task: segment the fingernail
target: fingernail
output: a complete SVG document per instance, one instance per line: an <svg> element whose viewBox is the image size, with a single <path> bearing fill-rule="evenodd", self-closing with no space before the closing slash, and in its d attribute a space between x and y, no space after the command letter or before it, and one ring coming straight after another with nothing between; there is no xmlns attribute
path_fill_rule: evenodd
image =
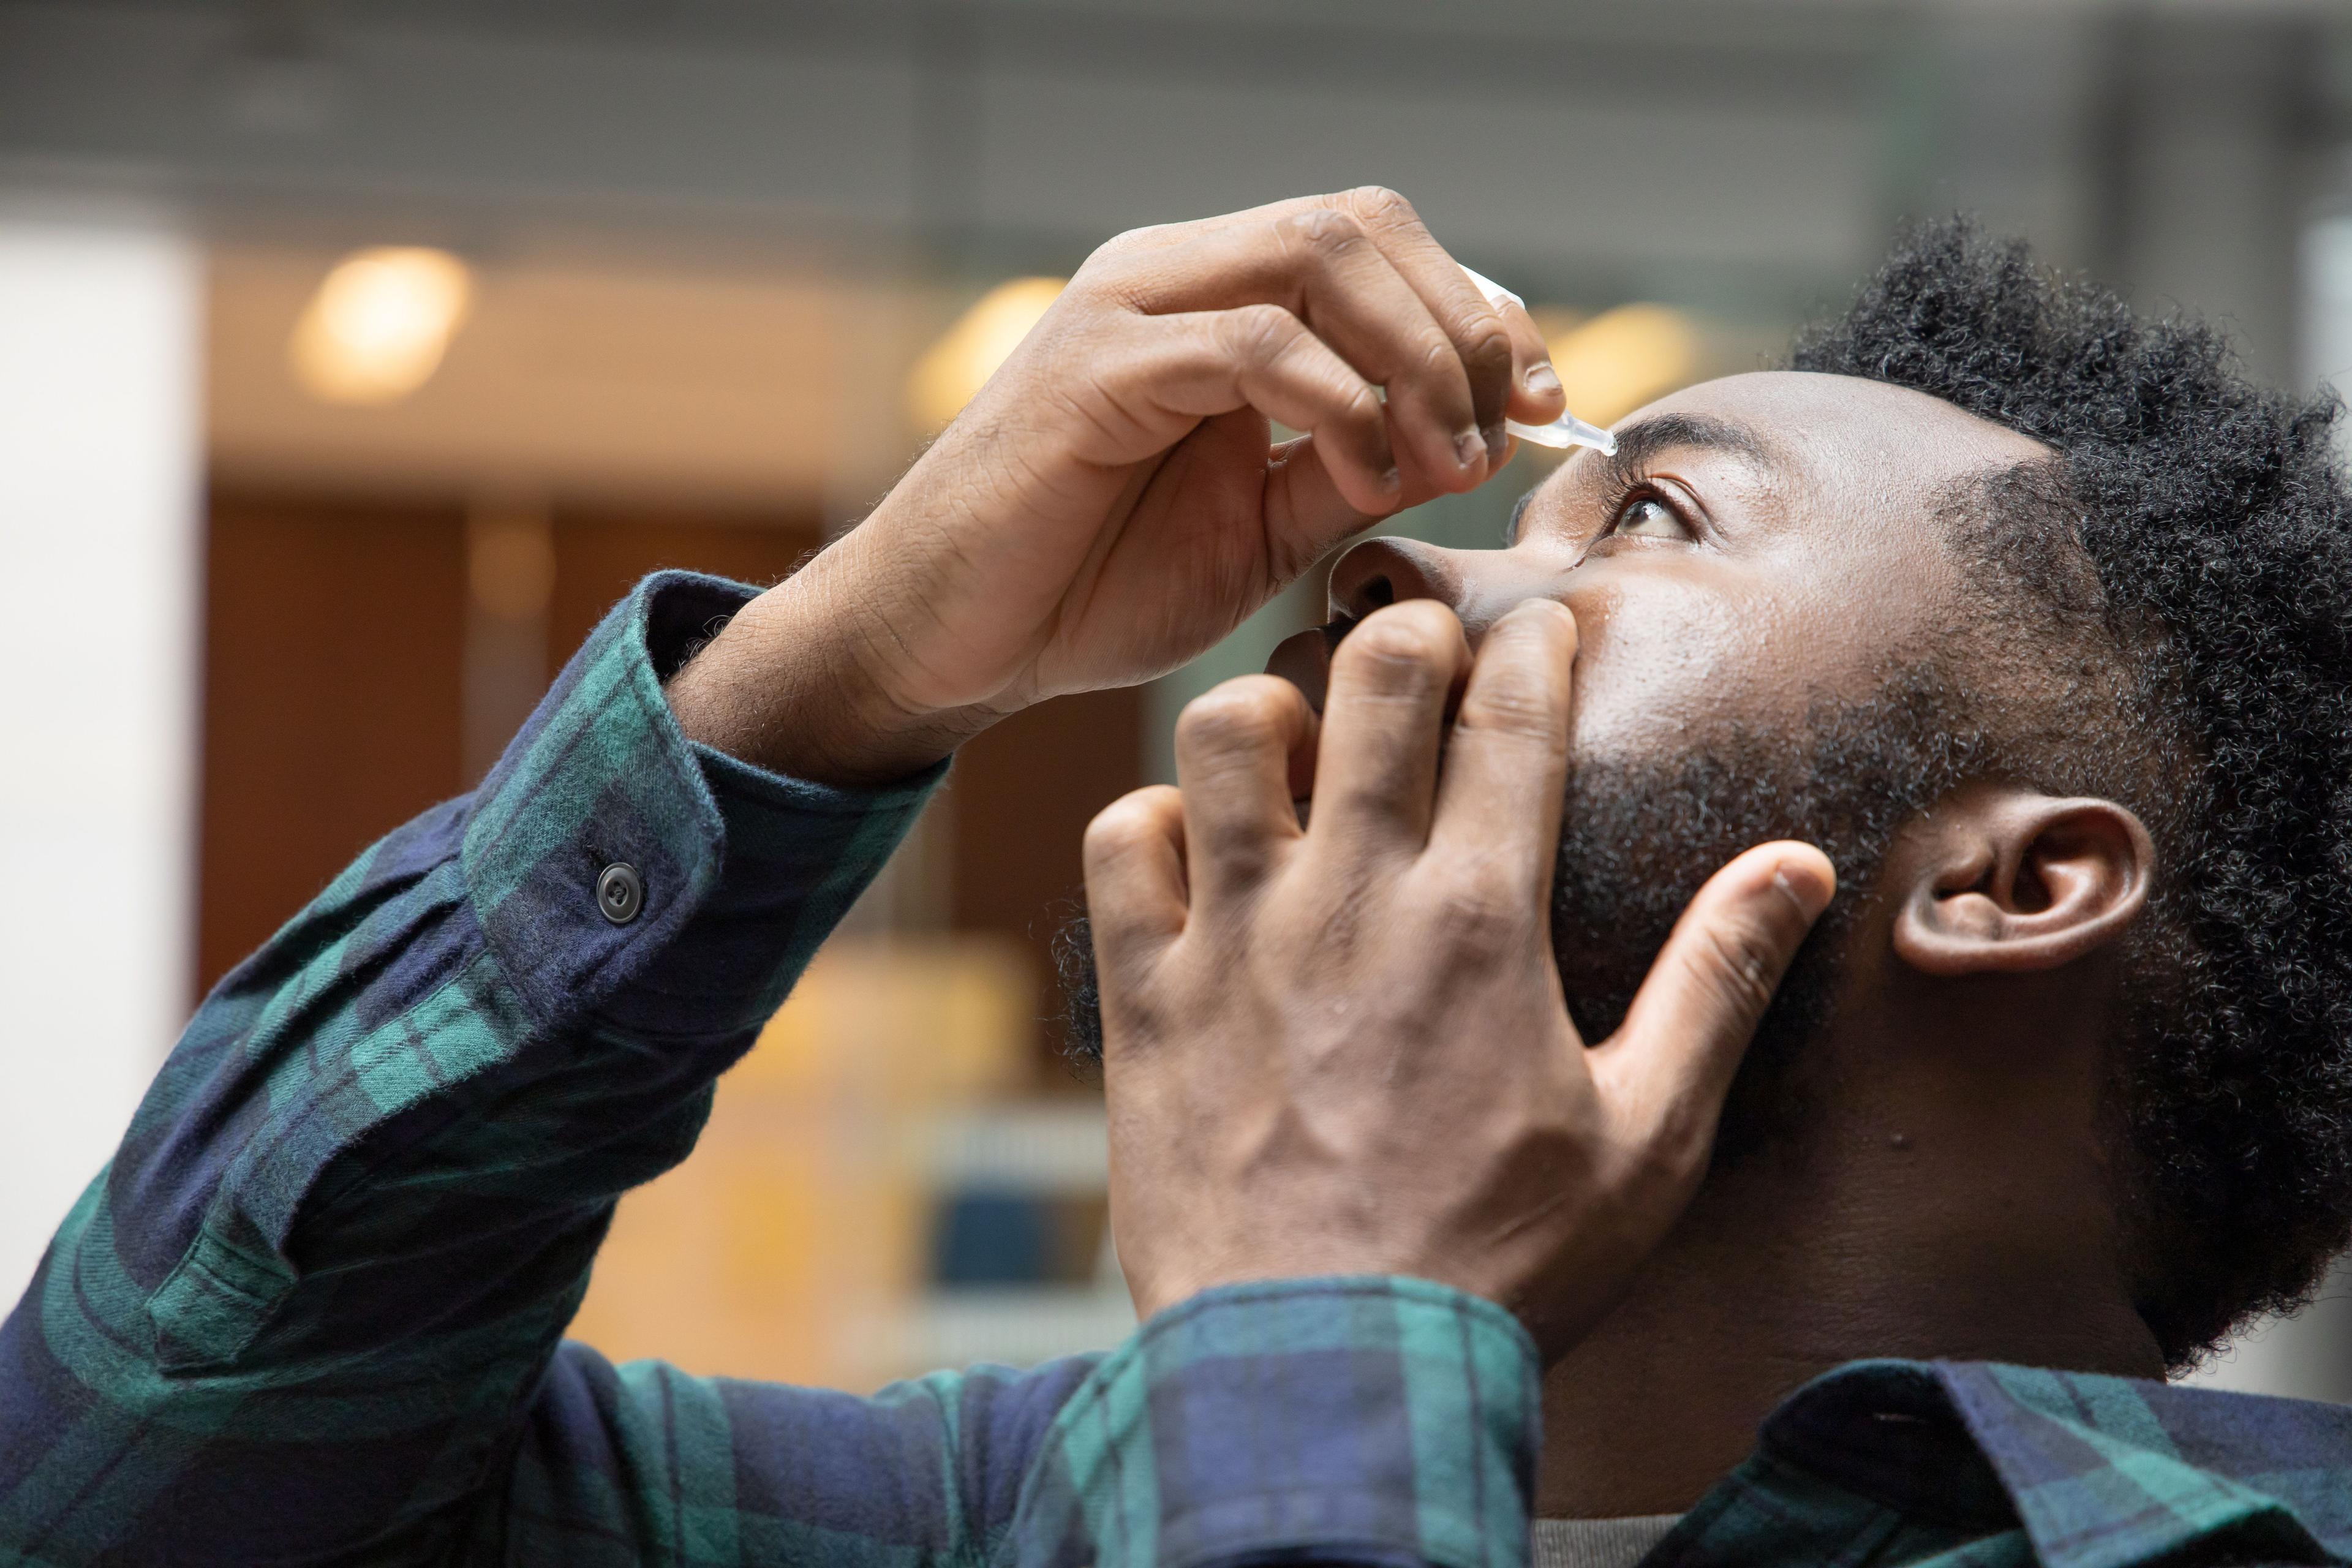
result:
<svg viewBox="0 0 2352 1568"><path fill-rule="evenodd" d="M1499 463L1507 450L1507 435L1502 422L1499 420L1483 433L1483 442L1487 451Z"/></svg>
<svg viewBox="0 0 2352 1568"><path fill-rule="evenodd" d="M1465 469L1476 467L1487 455L1488 446L1477 430L1470 429L1458 433L1453 445L1458 465Z"/></svg>
<svg viewBox="0 0 2352 1568"><path fill-rule="evenodd" d="M1561 390L1561 383L1549 361L1537 363L1529 367L1523 377L1523 384L1530 394L1543 395Z"/></svg>
<svg viewBox="0 0 2352 1568"><path fill-rule="evenodd" d="M1824 883L1811 867L1800 867L1794 877L1790 876L1789 867L1785 864L1774 872L1773 886L1796 904L1809 923L1818 919L1833 897L1834 886Z"/></svg>
<svg viewBox="0 0 2352 1568"><path fill-rule="evenodd" d="M1402 486L1401 473L1398 468L1391 466L1379 477L1380 489L1385 493L1392 493L1398 491Z"/></svg>

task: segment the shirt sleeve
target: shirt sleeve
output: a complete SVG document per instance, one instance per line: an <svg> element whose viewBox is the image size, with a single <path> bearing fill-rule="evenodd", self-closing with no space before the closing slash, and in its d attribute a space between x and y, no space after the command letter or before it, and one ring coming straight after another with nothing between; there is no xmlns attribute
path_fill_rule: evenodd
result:
<svg viewBox="0 0 2352 1568"><path fill-rule="evenodd" d="M534 1408L485 1560L555 1563L881 1563L1129 1568L1233 1568L1265 1563L1521 1568L1538 1437L1536 1355L1525 1331L1498 1306L1423 1280L1364 1277L1288 1280L1213 1289L1159 1315L1110 1355L1066 1359L1026 1373L988 1367L895 1385L874 1398L688 1375L653 1362L614 1368L584 1346L566 1343Z"/></svg>
<svg viewBox="0 0 2352 1568"><path fill-rule="evenodd" d="M619 1194L686 1157L713 1090L919 813L938 770L891 789L836 790L761 773L684 739L660 683L750 590L672 573L642 584L591 636L479 791L425 814L373 847L207 998L151 1089L115 1158L77 1205L0 1335L0 1561L82 1563L1239 1563L1302 1546L1344 1561L1519 1562L1533 1454L1533 1353L1500 1310L1412 1281L1304 1282L1200 1298L1101 1361L926 1379L870 1400L610 1363L562 1339Z"/></svg>

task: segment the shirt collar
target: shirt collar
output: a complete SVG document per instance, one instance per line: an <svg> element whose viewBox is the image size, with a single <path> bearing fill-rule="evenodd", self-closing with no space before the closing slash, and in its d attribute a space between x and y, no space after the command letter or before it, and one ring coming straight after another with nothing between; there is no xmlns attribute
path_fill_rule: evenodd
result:
<svg viewBox="0 0 2352 1568"><path fill-rule="evenodd" d="M1902 1510L1995 1528L2011 1519L2024 1527L2044 1568L2126 1568L2194 1548L2244 1560L2322 1563L2352 1561L2352 1408L2111 1377L1990 1363L1874 1361L1851 1363L1805 1385L1777 1409L1759 1433L1759 1447Z"/></svg>

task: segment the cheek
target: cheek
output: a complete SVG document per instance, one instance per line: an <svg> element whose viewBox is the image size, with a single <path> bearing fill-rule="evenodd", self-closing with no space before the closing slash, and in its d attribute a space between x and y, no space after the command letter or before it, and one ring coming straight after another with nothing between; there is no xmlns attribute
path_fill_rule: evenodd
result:
<svg viewBox="0 0 2352 1568"><path fill-rule="evenodd" d="M1632 760L1688 744L1697 736L1718 732L1731 720L1778 729L1801 720L1811 685L1802 646L1809 640L1782 606L1748 597L1697 592L1660 580L1643 581L1629 574L1571 598L1580 630L1571 755L1579 761Z"/></svg>

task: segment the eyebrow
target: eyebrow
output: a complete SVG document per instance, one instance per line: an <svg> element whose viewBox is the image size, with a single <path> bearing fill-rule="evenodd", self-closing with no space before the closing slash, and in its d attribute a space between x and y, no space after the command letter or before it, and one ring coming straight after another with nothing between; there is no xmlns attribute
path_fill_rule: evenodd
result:
<svg viewBox="0 0 2352 1568"><path fill-rule="evenodd" d="M1611 488L1624 490L1639 481L1650 462L1667 450L1696 448L1723 452L1765 466L1780 467L1785 461L1773 444L1749 426L1705 415L1675 413L1654 416L1617 432L1616 450L1610 455L1592 453L1586 462L1601 464L1595 477ZM1547 486L1540 482L1517 500L1505 528L1506 547L1517 542L1525 512Z"/></svg>
<svg viewBox="0 0 2352 1568"><path fill-rule="evenodd" d="M1628 484L1639 479L1646 466L1660 454L1672 449L1698 448L1727 453L1762 465L1779 466L1782 460L1774 445L1749 426L1704 415L1672 413L1651 416L1617 433L1616 451L1601 458L1604 475L1613 481Z"/></svg>

